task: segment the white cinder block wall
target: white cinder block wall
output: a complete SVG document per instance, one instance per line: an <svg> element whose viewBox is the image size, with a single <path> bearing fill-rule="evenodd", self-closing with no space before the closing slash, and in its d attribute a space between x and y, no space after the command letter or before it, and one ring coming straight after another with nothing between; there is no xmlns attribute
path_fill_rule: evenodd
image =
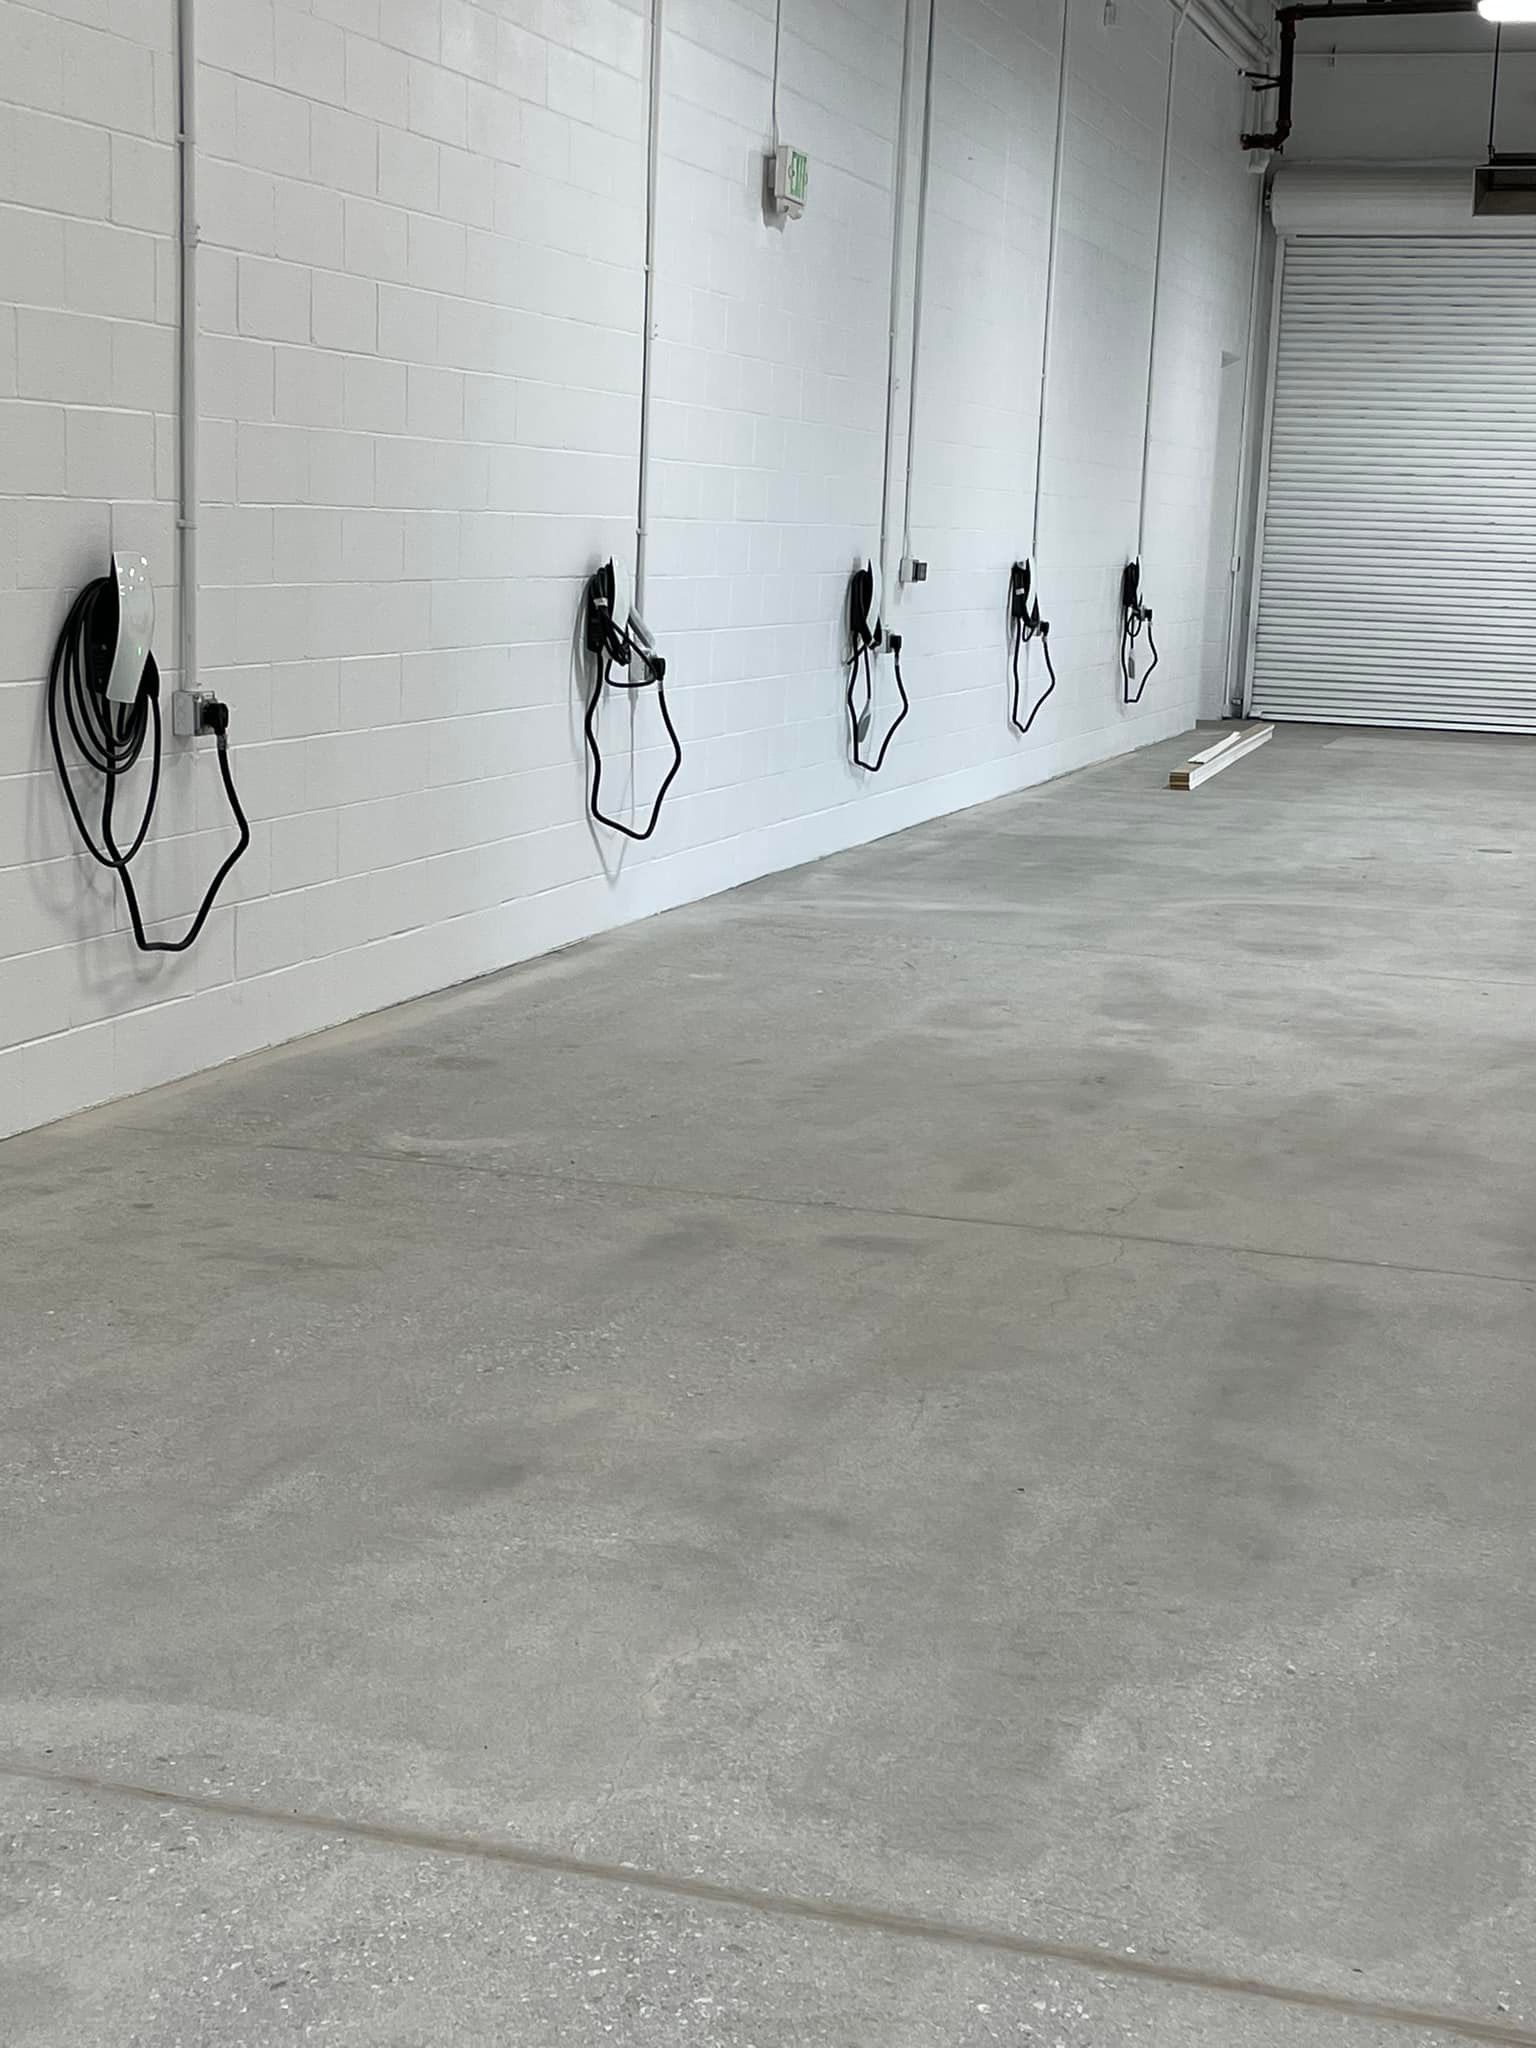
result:
<svg viewBox="0 0 1536 2048"><path fill-rule="evenodd" d="M176 77L174 0L0 0L0 1132L185 1073L1176 731L1219 704L1236 434L1226 380L1242 380L1257 190L1233 141L1244 111L1239 79L1191 25L1180 39L1145 555L1165 660L1138 715L1119 707L1114 592L1135 528L1162 120L1173 12L1166 0L1071 0L1071 85L1039 569L1062 685L1023 745L1007 729L1003 618L1008 564L1029 549L1060 13L1048 0L940 0L915 438L905 432L925 23L918 24L900 260L891 565L900 552L910 462L912 538L931 579L886 607L905 631L913 710L877 783L847 766L840 663L847 571L879 545L905 0L782 0L779 126L812 156L811 204L801 222L770 225L760 203L775 54L773 0L666 0L657 191L648 613L664 647L687 762L655 841L623 848L588 827L573 632L585 573L606 553L633 550L640 431L648 85L644 0L200 0L202 679L225 693L254 846L193 953L139 960L114 883L75 851L46 750L43 676L69 598L118 545L152 560L166 689L176 683ZM188 914L229 839L211 751L168 744L163 806L140 886L164 933ZM660 765L652 706L639 704L632 738L641 799ZM630 734L608 723L623 790Z"/></svg>

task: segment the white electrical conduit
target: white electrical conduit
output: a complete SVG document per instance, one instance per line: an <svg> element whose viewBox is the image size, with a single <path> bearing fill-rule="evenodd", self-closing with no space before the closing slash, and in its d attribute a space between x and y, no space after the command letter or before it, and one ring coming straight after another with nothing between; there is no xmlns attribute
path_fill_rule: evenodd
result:
<svg viewBox="0 0 1536 2048"><path fill-rule="evenodd" d="M771 140L775 157L780 145L779 98L784 0L776 0L775 10L771 102Z"/></svg>
<svg viewBox="0 0 1536 2048"><path fill-rule="evenodd" d="M1160 294L1173 124L1173 115L1179 38L1188 15L1190 0L1181 0L1171 32L1157 221L1154 249L1154 267L1138 512L1134 560L1141 561L1145 530Z"/></svg>
<svg viewBox="0 0 1536 2048"><path fill-rule="evenodd" d="M896 405L896 363L902 305L901 249L905 209L913 49L918 0L907 0L903 44L903 58L896 138L892 221L891 276L888 334L888 362L878 564L882 581L886 578L892 474L894 465Z"/></svg>
<svg viewBox="0 0 1536 2048"><path fill-rule="evenodd" d="M1043 316L1041 361L1030 558L1037 571L1040 532L1047 393L1055 308L1055 291L1066 131L1065 127L1069 71L1071 0L1063 0L1055 134Z"/></svg>
<svg viewBox="0 0 1536 2048"><path fill-rule="evenodd" d="M642 358L638 468L634 605L643 618L646 614L646 572L649 529L652 374L656 229L662 65L664 0L651 0L648 22L649 107L648 111L644 254Z"/></svg>
<svg viewBox="0 0 1536 2048"><path fill-rule="evenodd" d="M197 128L197 56L194 0L178 0L178 132L180 187L179 228L180 252L180 329L178 355L178 491L180 688L195 691L199 686L198 609L199 581L198 543L199 497L198 305Z"/></svg>
<svg viewBox="0 0 1536 2048"><path fill-rule="evenodd" d="M903 520L902 562L912 556L912 511L915 459L930 175L936 23L939 0L930 0L925 67L924 102L916 240L914 254L911 353L908 395L908 423Z"/></svg>

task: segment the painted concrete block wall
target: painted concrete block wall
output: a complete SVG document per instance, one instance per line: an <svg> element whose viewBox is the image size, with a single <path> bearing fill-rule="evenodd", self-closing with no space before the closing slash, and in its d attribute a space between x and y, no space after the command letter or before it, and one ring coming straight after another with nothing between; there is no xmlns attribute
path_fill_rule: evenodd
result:
<svg viewBox="0 0 1536 2048"><path fill-rule="evenodd" d="M778 95L782 134L812 152L812 205L788 227L764 217L760 158L772 131L773 0L669 0L662 70L648 598L688 759L656 840L624 849L588 828L573 629L588 568L633 541L639 449L647 86L643 0L202 0L202 671L227 697L255 843L196 952L181 961L138 961L114 886L73 851L44 745L42 675L69 598L119 544L154 563L167 688L175 683L176 102L173 0L0 0L0 1065L0 1131L173 1077L1178 730L1213 701L1211 535L1231 497L1220 433L1221 350L1243 351L1255 189L1231 140L1243 107L1236 75L1189 29L1181 53L1146 555L1166 656L1140 716L1119 711L1113 588L1134 522L1157 167L1172 11L1164 0L1072 5L1072 95L1041 558L1062 687L1027 745L1007 731L1002 618L1008 562L1027 551L1060 13L1045 0L939 0L923 331L911 473L913 534L932 579L894 602L914 709L877 784L847 766L841 667L845 579L879 539L904 6L900 0L784 0ZM211 754L169 746L163 811L141 884L165 930L187 915L228 838ZM606 735L643 801L659 767L651 706ZM899 347L894 523L906 494L905 367ZM915 178L900 241L911 261Z"/></svg>
<svg viewBox="0 0 1536 2048"><path fill-rule="evenodd" d="M934 107L910 482L910 550L929 563L929 581L909 589L911 671L941 692L938 749L953 768L1018 753L1007 727L1006 607L1011 564L1030 555L1062 12L1057 0L957 0L938 17L934 49ZM1030 742L1050 749L1083 734L1073 702L1059 692L1036 726ZM1057 653L1067 654L1048 586L1041 586ZM1035 694L1046 685L1043 665L1034 653L1026 678Z"/></svg>
<svg viewBox="0 0 1536 2048"><path fill-rule="evenodd" d="M1068 117L1036 572L1062 685L1041 710L1027 747L1064 767L1136 744L1220 710L1225 698L1226 625L1258 181L1234 177L1232 68L1187 27L1179 48L1148 476L1145 569L1163 661L1141 707L1122 705L1116 599L1123 565L1136 546L1162 139L1173 14L1077 7L1069 10ZM935 52L935 119L911 489L911 549L930 562L929 581L906 592L912 669L937 700L929 715L941 757L959 770L995 759L1006 680L1000 620L1012 561L1031 555L1051 177L1062 11L1050 1L956 0L942 10ZM1044 664L1030 655L1026 704L1046 688Z"/></svg>
<svg viewBox="0 0 1536 2048"><path fill-rule="evenodd" d="M878 553L890 294L892 180L900 95L902 8L881 0L843 0L816 8L788 0L781 43L780 130L812 155L812 204L798 223L771 222L764 216L762 160L771 137L775 24L770 0L671 0L661 119L660 220L676 224L658 250L654 521L650 558L653 620L673 658L676 697L691 752L669 841L713 843L723 879L737 879L865 836L854 816L882 799L847 764L840 660L847 577L857 557Z"/></svg>
<svg viewBox="0 0 1536 2048"><path fill-rule="evenodd" d="M259 1044L482 972L655 904L605 880L584 818L571 641L583 577L596 560L632 542L640 390L644 167L644 20L637 0L591 0L529 9L422 0L206 0L200 109L207 157L202 294L207 356L203 653L241 721L241 774L272 835L271 889L236 910L236 969L220 1030Z"/></svg>
<svg viewBox="0 0 1536 2048"><path fill-rule="evenodd" d="M1041 569L1060 620L1058 646L1080 676L1074 700L1083 723L1113 732L1155 717L1171 695L1193 714L1214 715L1221 707L1229 541L1223 546L1220 580L1208 574L1214 534L1229 533L1238 440L1217 452L1222 351L1246 360L1250 266L1259 193L1231 152L1233 103L1229 68L1187 25L1179 41L1143 532L1138 533L1163 123L1174 24L1155 10L1123 11L1113 31L1105 32L1097 12L1075 15L1059 265L1058 339L1046 414L1046 508ZM1122 710L1114 602L1124 564L1138 549L1161 661L1137 715ZM1240 403L1241 367L1227 371Z"/></svg>
<svg viewBox="0 0 1536 2048"><path fill-rule="evenodd" d="M174 10L170 0L125 0L121 6L0 6L0 1048L0 1132L116 1092L118 1040L130 1041L140 1014L232 977L234 917L225 911L195 958L153 969L135 961L112 880L77 854L46 751L42 683L52 643L74 591L100 571L113 544L146 554L154 570L162 619L159 655L174 682L176 223ZM194 855L190 783L180 762L166 781L165 836L145 860L146 888L158 898L182 854ZM242 880L261 882L259 845Z"/></svg>

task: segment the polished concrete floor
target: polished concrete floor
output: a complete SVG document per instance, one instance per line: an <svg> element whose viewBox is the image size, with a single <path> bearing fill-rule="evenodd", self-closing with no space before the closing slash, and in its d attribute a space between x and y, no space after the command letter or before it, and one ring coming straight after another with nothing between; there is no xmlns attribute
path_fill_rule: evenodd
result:
<svg viewBox="0 0 1536 2048"><path fill-rule="evenodd" d="M1409 2043L1536 2042L1536 756L1524 742L1295 730L1192 797L1162 787L1183 741L716 900L501 977L0 1147L0 2036L9 2048L709 2044L714 2048L1408 2048Z"/></svg>

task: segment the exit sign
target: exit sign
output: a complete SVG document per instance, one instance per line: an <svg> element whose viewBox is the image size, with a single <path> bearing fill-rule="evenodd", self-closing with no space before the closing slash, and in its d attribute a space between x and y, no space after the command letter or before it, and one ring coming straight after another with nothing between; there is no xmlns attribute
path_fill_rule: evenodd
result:
<svg viewBox="0 0 1536 2048"><path fill-rule="evenodd" d="M776 211L795 219L803 212L808 189L809 161L807 153L784 143L769 159L771 197Z"/></svg>

